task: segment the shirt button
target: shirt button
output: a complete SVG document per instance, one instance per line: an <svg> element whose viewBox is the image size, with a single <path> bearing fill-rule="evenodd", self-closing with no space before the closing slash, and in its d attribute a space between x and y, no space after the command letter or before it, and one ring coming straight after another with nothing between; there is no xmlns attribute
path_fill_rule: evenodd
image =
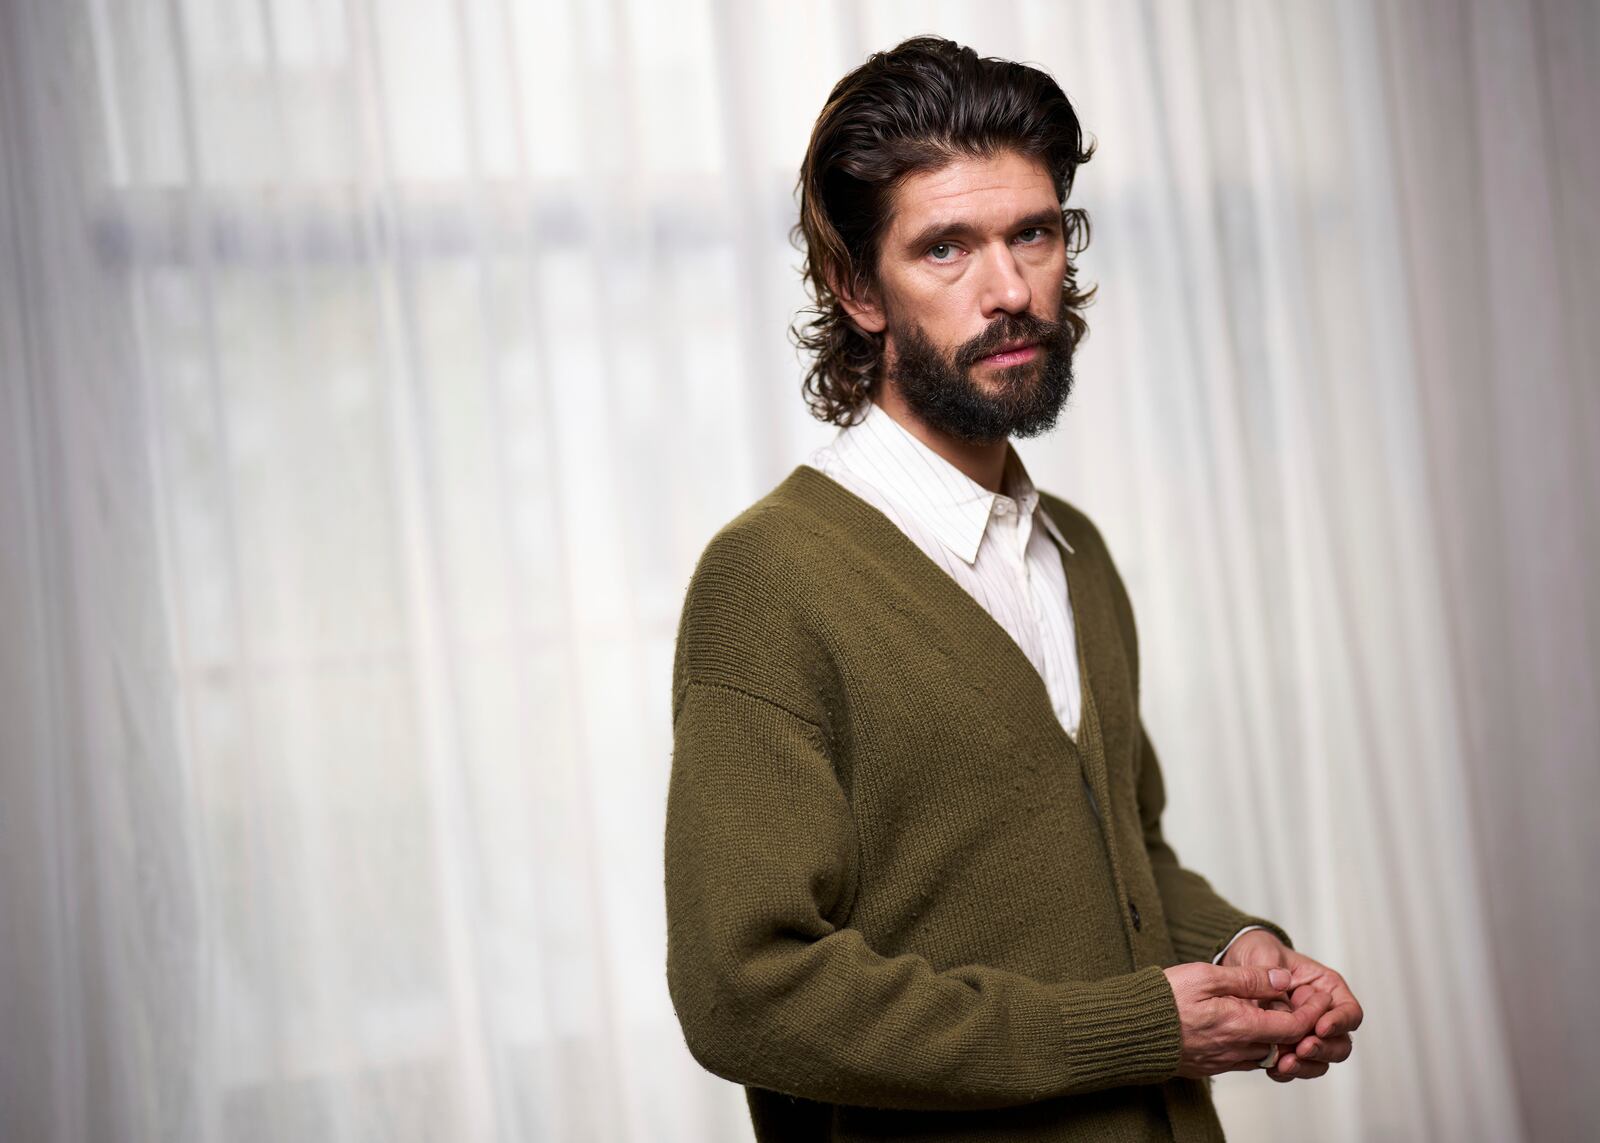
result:
<svg viewBox="0 0 1600 1143"><path fill-rule="evenodd" d="M1136 931L1141 931L1141 920L1139 911L1135 902L1130 898L1128 903L1132 922Z"/></svg>

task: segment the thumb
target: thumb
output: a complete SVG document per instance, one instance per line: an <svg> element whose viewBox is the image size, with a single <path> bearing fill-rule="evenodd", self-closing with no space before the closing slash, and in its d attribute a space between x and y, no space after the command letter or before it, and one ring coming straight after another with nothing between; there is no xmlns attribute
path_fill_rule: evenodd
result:
<svg viewBox="0 0 1600 1143"><path fill-rule="evenodd" d="M1290 983L1291 975L1286 969L1257 966L1238 966L1230 967L1216 966L1210 982L1212 994L1254 999L1275 999L1281 997Z"/></svg>

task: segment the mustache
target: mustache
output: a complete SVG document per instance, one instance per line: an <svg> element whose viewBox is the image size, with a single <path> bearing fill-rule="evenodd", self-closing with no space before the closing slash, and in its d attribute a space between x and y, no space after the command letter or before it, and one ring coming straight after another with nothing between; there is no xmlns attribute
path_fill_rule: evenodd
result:
<svg viewBox="0 0 1600 1143"><path fill-rule="evenodd" d="M1046 349L1056 348L1065 340L1071 338L1071 330L1066 322L1043 319L1031 314L1024 313L999 318L981 334L962 345L955 355L955 365L963 369L996 352L1005 342L1021 340L1038 343Z"/></svg>

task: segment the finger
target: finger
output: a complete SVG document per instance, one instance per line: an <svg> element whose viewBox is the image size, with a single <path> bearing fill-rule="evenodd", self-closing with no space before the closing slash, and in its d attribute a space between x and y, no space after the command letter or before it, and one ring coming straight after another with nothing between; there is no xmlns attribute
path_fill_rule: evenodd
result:
<svg viewBox="0 0 1600 1143"><path fill-rule="evenodd" d="M1316 985L1311 983L1294 984L1289 993L1289 999L1292 1005L1297 1006L1304 1003L1313 995L1318 992L1330 992L1325 988L1320 988Z"/></svg>
<svg viewBox="0 0 1600 1143"><path fill-rule="evenodd" d="M1354 1031L1360 1024L1364 1014L1358 1002L1344 990L1341 997L1341 992L1337 990L1333 993L1333 1004L1328 1013L1319 1020L1316 1030L1317 1034L1325 1038Z"/></svg>
<svg viewBox="0 0 1600 1143"><path fill-rule="evenodd" d="M1245 1054L1239 1061L1229 1066L1227 1070L1238 1071L1263 1070L1274 1070L1276 1066L1272 1069L1262 1069L1261 1061L1270 1055L1275 1047L1285 1051L1281 1046L1263 1042L1240 1045L1238 1050Z"/></svg>
<svg viewBox="0 0 1600 1143"><path fill-rule="evenodd" d="M1289 996L1291 1010L1298 1012L1306 1009L1307 1005L1317 1005L1319 1011L1330 1010L1334 1003L1333 998L1327 989L1311 985L1301 985L1293 989Z"/></svg>
<svg viewBox="0 0 1600 1143"><path fill-rule="evenodd" d="M1283 997L1291 979L1289 971L1279 968L1270 969L1258 966L1216 966L1208 982L1210 995L1239 997L1249 999L1277 999Z"/></svg>
<svg viewBox="0 0 1600 1143"><path fill-rule="evenodd" d="M1333 1010L1317 1030L1320 1035L1331 1035L1355 1031L1364 1017L1363 1009L1340 974L1310 961L1301 961L1291 968L1291 998L1298 1004L1300 995L1315 989L1329 993L1333 999Z"/></svg>
<svg viewBox="0 0 1600 1143"><path fill-rule="evenodd" d="M1243 1033L1253 1040L1284 1044L1297 1043L1310 1033L1318 1020L1326 1010L1329 1000L1326 994L1318 993L1291 1012L1283 1012L1266 1009L1246 1009L1241 1012L1245 1017Z"/></svg>
<svg viewBox="0 0 1600 1143"><path fill-rule="evenodd" d="M1291 963L1292 986L1298 986L1325 978L1332 971L1319 963L1308 958Z"/></svg>
<svg viewBox="0 0 1600 1143"><path fill-rule="evenodd" d="M1280 1067L1273 1069L1291 1079L1311 1079L1320 1077L1328 1072L1329 1064L1320 1062L1300 1060L1297 1056L1290 1056L1280 1062Z"/></svg>
<svg viewBox="0 0 1600 1143"><path fill-rule="evenodd" d="M1350 1056L1353 1046L1349 1035L1324 1038L1309 1036L1295 1047L1295 1055L1303 1060L1315 1060L1332 1063L1341 1062Z"/></svg>

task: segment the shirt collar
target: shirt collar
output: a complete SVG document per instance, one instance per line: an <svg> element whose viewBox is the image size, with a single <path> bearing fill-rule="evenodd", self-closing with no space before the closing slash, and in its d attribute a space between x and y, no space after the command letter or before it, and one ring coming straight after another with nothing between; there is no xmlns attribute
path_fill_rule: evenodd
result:
<svg viewBox="0 0 1600 1143"><path fill-rule="evenodd" d="M836 458L860 478L875 486L901 509L916 515L947 549L971 566L975 561L995 505L1001 494L991 492L938 454L874 402L869 400L863 419L840 430L831 448ZM1047 511L1037 511L1040 497L1017 451L1008 444L1001 489L1015 502L1024 518L1040 521L1069 554L1074 550Z"/></svg>

